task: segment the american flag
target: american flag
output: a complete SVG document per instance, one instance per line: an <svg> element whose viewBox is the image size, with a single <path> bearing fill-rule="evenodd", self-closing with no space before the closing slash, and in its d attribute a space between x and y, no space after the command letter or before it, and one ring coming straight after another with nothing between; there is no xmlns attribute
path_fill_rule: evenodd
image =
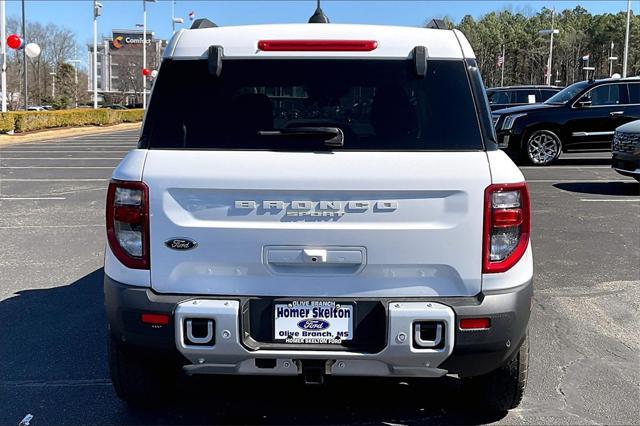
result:
<svg viewBox="0 0 640 426"><path fill-rule="evenodd" d="M498 67L502 67L504 63L504 55L499 55L497 59L497 65Z"/></svg>

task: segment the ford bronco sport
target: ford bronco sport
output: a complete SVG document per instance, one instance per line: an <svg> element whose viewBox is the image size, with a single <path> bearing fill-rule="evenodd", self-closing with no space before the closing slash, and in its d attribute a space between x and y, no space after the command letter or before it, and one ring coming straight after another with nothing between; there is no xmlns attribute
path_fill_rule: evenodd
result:
<svg viewBox="0 0 640 426"><path fill-rule="evenodd" d="M532 298L529 195L522 173L496 145L489 107L472 49L463 34L456 30L352 25L294 24L220 28L207 25L177 32L168 45L152 92L139 143L115 169L108 190L106 214L107 236L104 289L109 326L110 366L114 388L121 399L136 404L157 401L170 395L177 373L227 375L299 375L307 383L320 383L329 376L435 377L456 374L487 408L504 411L519 405L525 387L528 358L527 330Z"/></svg>

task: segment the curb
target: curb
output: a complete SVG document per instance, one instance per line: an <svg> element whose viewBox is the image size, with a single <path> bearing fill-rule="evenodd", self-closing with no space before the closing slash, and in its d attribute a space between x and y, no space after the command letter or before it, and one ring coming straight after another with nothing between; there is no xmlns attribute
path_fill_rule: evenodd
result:
<svg viewBox="0 0 640 426"><path fill-rule="evenodd" d="M140 129L141 123L136 123L125 123L107 126L89 126L66 128L61 128L17 135L0 135L0 146L12 145L27 142L55 140L66 137L79 136L106 133L117 131Z"/></svg>

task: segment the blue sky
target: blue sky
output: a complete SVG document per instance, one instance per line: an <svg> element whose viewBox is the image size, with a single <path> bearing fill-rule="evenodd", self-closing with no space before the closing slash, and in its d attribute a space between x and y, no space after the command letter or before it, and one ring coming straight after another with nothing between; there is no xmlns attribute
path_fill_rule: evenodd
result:
<svg viewBox="0 0 640 426"><path fill-rule="evenodd" d="M545 6L560 10L581 5L592 13L618 12L626 9L626 0L576 1L485 1L481 0L469 1L459 0L435 1L336 1L322 0L322 7L333 23L362 23L419 26L428 18L448 16L456 21L467 14L477 17L489 12L508 8L514 11L534 12ZM305 22L315 9L315 0L283 1L246 1L242 0L228 1L176 0L176 16L185 18L185 25L189 23L186 15L193 10L198 17L207 17L220 25L267 23ZM45 23L52 22L73 29L81 45L92 40L92 0L26 0L26 14L28 20ZM110 35L111 29L135 28L136 23L142 23L142 0L100 0L104 5L98 28L99 34ZM148 26L159 38L169 38L171 34L171 0L160 0L156 3L148 3ZM20 17L20 0L7 0L7 16ZM640 13L640 2L635 0L631 3L635 13ZM86 52L79 52L79 59L86 61Z"/></svg>

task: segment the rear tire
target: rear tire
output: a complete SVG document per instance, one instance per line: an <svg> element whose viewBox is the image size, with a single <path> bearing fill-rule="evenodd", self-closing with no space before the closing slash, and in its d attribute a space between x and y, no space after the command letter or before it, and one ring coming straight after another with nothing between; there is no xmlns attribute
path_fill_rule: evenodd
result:
<svg viewBox="0 0 640 426"><path fill-rule="evenodd" d="M527 134L523 146L523 157L531 164L538 166L548 166L558 159L562 151L562 143L557 134L550 130L540 129Z"/></svg>
<svg viewBox="0 0 640 426"><path fill-rule="evenodd" d="M147 407L170 401L174 395L177 379L177 370L174 364L166 361L162 362L148 357L144 357L141 353L119 342L112 336L109 340L109 363L111 379L115 392L120 399L133 406Z"/></svg>
<svg viewBox="0 0 640 426"><path fill-rule="evenodd" d="M477 403L480 409L492 412L503 412L518 407L523 397L527 381L529 354L529 341L527 336L516 354L501 367L485 375L463 379L463 385L465 390L468 394L469 400Z"/></svg>

